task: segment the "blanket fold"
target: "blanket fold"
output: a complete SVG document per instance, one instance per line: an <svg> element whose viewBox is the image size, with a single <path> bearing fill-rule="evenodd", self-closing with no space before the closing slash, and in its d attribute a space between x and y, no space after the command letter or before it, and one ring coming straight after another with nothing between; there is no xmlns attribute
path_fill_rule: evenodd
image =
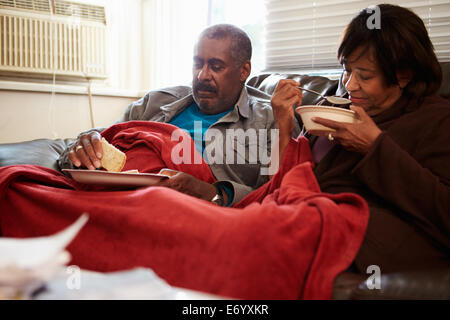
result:
<svg viewBox="0 0 450 320"><path fill-rule="evenodd" d="M363 239L368 218L368 207L363 199L353 194L332 195L321 193L312 171L310 152L307 140L300 137L291 141L279 171L268 183L245 198L234 208L224 208L170 189L156 186L129 190L91 190L58 172L38 166L13 166L0 168L0 230L4 237L30 237L52 234L71 224L83 212L89 212L90 220L68 248L73 258L71 263L85 269L105 272L147 266L172 285L230 297L248 299L330 299L334 277L350 265ZM208 182L216 181L207 164L173 164L167 156L178 142L169 139L176 127L166 124L136 121L113 126L104 133L105 138L129 155L128 169L138 169L142 172L158 172L161 166L186 172Z"/></svg>

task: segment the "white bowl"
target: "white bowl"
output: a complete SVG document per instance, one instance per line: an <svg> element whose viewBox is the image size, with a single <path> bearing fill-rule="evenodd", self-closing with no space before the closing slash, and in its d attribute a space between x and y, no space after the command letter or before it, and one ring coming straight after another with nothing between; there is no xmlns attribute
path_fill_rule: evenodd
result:
<svg viewBox="0 0 450 320"><path fill-rule="evenodd" d="M336 121L338 122L353 123L357 121L355 117L355 112L351 110L335 107L326 106L310 105L306 105L297 107L295 111L300 115L304 125L307 131L311 134L320 136L321 135L326 135L331 132L335 132L335 130L320 124L314 122L310 119L314 117L319 117Z"/></svg>

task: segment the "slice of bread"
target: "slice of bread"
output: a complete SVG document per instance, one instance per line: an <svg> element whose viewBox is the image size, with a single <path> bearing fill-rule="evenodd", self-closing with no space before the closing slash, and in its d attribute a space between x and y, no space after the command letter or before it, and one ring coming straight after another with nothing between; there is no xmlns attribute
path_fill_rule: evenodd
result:
<svg viewBox="0 0 450 320"><path fill-rule="evenodd" d="M104 168L108 171L115 172L120 172L124 166L126 161L126 154L121 151L106 141L106 139L102 137L102 141L103 156L101 160L101 164L103 168Z"/></svg>

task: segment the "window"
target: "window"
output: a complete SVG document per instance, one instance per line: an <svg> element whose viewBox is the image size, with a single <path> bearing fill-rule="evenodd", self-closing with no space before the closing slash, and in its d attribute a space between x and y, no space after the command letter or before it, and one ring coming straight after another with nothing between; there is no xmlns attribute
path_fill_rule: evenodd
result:
<svg viewBox="0 0 450 320"><path fill-rule="evenodd" d="M265 23L265 1L261 0L210 0L209 17L209 25L224 23L233 24L244 30L248 35L252 42L252 75L255 75L261 72L265 67L264 39L265 37L264 27Z"/></svg>
<svg viewBox="0 0 450 320"><path fill-rule="evenodd" d="M349 22L360 10L373 5L373 1L348 0L267 0L266 41L266 71L285 71L289 70L293 72L313 73L325 69L340 69L336 54L341 35L345 27ZM434 45L437 54L440 61L450 61L450 4L448 0L396 0L389 3L400 5L411 9L423 19Z"/></svg>
<svg viewBox="0 0 450 320"><path fill-rule="evenodd" d="M180 0L142 0L142 41L141 41L143 57L142 58L142 85L141 89L150 90L175 85L189 85L192 80L192 61L194 45L200 32L207 26L208 0L196 0L192 1Z"/></svg>
<svg viewBox="0 0 450 320"><path fill-rule="evenodd" d="M252 41L253 48L252 65L252 75L261 72L265 66L264 59L264 32L265 4L263 0L194 0L190 1L180 0L142 0L142 30L143 34L142 51L144 56L142 68L143 72L142 79L143 88L154 89L174 85L190 85L192 80L192 57L194 46L201 31L209 25L224 23L234 24L246 31Z"/></svg>

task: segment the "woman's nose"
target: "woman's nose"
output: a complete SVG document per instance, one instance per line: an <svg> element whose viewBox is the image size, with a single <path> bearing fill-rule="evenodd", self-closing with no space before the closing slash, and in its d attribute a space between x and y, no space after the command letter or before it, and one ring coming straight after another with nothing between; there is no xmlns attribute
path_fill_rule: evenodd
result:
<svg viewBox="0 0 450 320"><path fill-rule="evenodd" d="M350 74L346 80L344 84L347 91L354 91L359 89L359 84L354 74Z"/></svg>

